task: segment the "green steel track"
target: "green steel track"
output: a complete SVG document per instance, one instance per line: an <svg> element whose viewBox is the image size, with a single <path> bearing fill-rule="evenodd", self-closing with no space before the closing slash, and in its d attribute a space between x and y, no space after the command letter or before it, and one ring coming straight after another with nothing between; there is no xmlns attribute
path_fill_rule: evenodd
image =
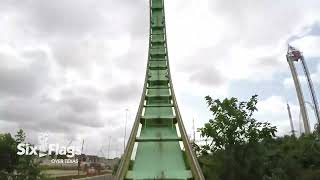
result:
<svg viewBox="0 0 320 180"><path fill-rule="evenodd" d="M204 180L200 167L188 139L181 117L176 100L172 84L169 65L167 44L164 5L164 0L150 0L150 32L149 43L148 62L145 79L144 87L135 121L123 156L120 163L116 176L116 180L131 179L135 180L148 179L159 179L182 180L192 179L199 180Z"/></svg>

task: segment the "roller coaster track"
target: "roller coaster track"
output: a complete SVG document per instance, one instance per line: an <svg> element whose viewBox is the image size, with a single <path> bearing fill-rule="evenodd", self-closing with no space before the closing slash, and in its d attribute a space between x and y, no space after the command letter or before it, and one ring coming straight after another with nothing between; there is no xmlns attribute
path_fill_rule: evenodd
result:
<svg viewBox="0 0 320 180"><path fill-rule="evenodd" d="M138 110L128 142L116 174L115 180L132 179L136 180L147 179L156 179L185 180L189 179L200 180L204 180L203 175L186 133L184 125L182 121L172 84L169 65L165 19L164 4L164 0L150 0L149 4L150 8L150 29L148 58L144 86Z"/></svg>

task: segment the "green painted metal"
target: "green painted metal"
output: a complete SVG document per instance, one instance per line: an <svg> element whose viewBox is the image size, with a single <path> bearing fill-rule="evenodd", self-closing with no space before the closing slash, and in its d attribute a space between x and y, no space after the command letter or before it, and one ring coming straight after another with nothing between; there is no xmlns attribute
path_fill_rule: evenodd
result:
<svg viewBox="0 0 320 180"><path fill-rule="evenodd" d="M192 149L183 124L174 93L170 73L166 35L165 22L164 4L163 0L150 0L150 33L148 62L144 86L140 104L134 125L118 170L116 176L116 180L129 179L137 180L148 179L159 179L182 180L192 179L199 180L204 180L201 170Z"/></svg>

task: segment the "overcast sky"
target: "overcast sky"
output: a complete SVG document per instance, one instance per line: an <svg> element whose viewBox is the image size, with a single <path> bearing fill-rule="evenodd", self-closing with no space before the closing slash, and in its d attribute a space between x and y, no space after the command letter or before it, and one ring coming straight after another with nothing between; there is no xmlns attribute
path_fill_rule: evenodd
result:
<svg viewBox="0 0 320 180"><path fill-rule="evenodd" d="M21 127L27 132L28 141L36 143L38 133L49 133L49 142L67 145L72 139L72 145L80 145L85 138L84 153L106 155L109 139L111 139L111 148L110 157L118 156L123 149L124 124L126 116L125 108L129 108L128 119L128 135L132 126L141 95L147 59L149 18L148 0L0 0L0 133L9 132L14 133ZM270 122L278 127L278 135L288 134L290 130L286 107L287 100L291 105L295 127L299 132L299 109L292 78L285 57L288 42L302 50L312 75L318 98L320 93L320 0L285 0L281 1L259 0L254 1L210 0L165 0L169 53L172 76L178 102L187 131L192 135L192 121L194 117L196 127L201 127L210 117L203 96L210 95L214 98L237 97L242 100L247 100L254 94L259 94L257 120ZM301 66L296 64L307 100L311 101ZM315 122L314 114L308 106L309 115L312 127Z"/></svg>

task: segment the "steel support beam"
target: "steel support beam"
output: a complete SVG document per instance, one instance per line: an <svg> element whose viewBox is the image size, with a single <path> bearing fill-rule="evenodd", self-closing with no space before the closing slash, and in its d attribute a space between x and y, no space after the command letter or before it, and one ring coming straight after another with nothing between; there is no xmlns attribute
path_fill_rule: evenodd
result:
<svg viewBox="0 0 320 180"><path fill-rule="evenodd" d="M310 128L308 116L305 104L305 102L303 94L301 87L300 81L299 81L297 73L296 68L291 58L287 55L286 57L291 71L294 82L297 95L299 103L300 109L301 114L302 116L305 132L306 134L310 134Z"/></svg>
<svg viewBox="0 0 320 180"><path fill-rule="evenodd" d="M148 61L146 70L145 81L137 114L130 136L115 177L116 180L132 179L136 180L143 179L168 179L185 180L189 179L198 180L205 180L196 156L192 148L183 123L178 106L173 87L169 65L168 51L165 21L164 4L164 0L150 0L150 28Z"/></svg>
<svg viewBox="0 0 320 180"><path fill-rule="evenodd" d="M310 95L311 95L314 108L315 115L318 123L320 124L320 118L319 107L316 95L314 88L309 71L307 67L307 65L304 59L304 56L301 56L301 63L307 80L310 93Z"/></svg>
<svg viewBox="0 0 320 180"><path fill-rule="evenodd" d="M290 107L288 103L287 104L287 108L290 122L291 130L292 135L295 136L295 132L292 118Z"/></svg>

